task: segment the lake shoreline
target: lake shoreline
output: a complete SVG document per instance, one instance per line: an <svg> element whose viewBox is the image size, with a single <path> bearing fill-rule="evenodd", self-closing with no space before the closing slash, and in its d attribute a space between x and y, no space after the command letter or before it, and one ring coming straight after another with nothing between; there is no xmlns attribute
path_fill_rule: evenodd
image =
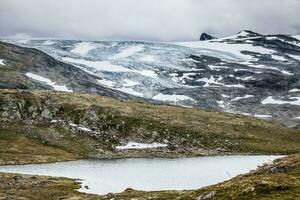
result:
<svg viewBox="0 0 300 200"><path fill-rule="evenodd" d="M150 198L157 199L173 199L177 198L188 199L195 199L202 195L213 194L218 197L217 199L227 199L229 196L239 198L241 194L237 192L246 188L244 187L251 187L247 184L253 184L254 191L256 191L256 186L262 183L267 184L265 187L269 187L269 189L278 191L280 194L280 190L276 189L282 185L286 187L285 194L294 197L298 197L294 190L300 189L300 182L293 178L295 176L300 172L300 154L296 154L275 160L272 164L265 165L258 168L258 169L246 174L240 175L223 183L193 190L147 192L134 190L129 188L122 193L102 195L97 195L87 194L76 191L80 186L77 179L71 179L52 177L14 174L8 173L0 173L0 179L3 180L0 184L0 196L3 195L19 197L26 197L30 199L50 199L55 197L64 196L69 198L90 199L127 199L133 198L140 199L146 199ZM259 192L251 192L251 197L256 197L258 200L261 195L265 194L263 188ZM288 176L284 181L278 180L278 176ZM26 187L23 192L17 189L20 187ZM287 184L292 184L297 187L293 187L287 186ZM41 187L35 187L40 184L45 184ZM272 192L268 195L272 197ZM35 192L28 193L28 191L33 191ZM264 182L267 178L268 182ZM290 189L291 193L287 193ZM273 200L277 198L269 198ZM277 186L274 185L276 182Z"/></svg>

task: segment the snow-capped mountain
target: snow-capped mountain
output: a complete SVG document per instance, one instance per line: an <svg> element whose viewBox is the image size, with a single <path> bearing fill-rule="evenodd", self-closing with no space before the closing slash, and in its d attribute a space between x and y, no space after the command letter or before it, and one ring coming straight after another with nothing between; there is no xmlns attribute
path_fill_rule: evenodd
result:
<svg viewBox="0 0 300 200"><path fill-rule="evenodd" d="M49 40L4 40L8 42L27 47L36 48L60 60L86 72L97 79L98 84L107 88L126 93L142 98L166 102L184 106L195 106L214 110L237 113L265 118L271 118L285 123L290 126L299 126L300 112L300 36L280 35L263 35L249 31L243 31L230 37L205 41L180 42L168 43L159 43L136 41L84 41L47 39ZM46 78L42 74L35 74Z"/></svg>

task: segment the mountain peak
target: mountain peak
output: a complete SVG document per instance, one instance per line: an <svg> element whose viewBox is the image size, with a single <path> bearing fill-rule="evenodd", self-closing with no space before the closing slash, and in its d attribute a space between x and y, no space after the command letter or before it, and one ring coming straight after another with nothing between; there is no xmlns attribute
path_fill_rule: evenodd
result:
<svg viewBox="0 0 300 200"><path fill-rule="evenodd" d="M261 34L248 30L243 30L237 33L237 35L241 37L250 37L261 36Z"/></svg>
<svg viewBox="0 0 300 200"><path fill-rule="evenodd" d="M206 33L202 33L200 37L200 41L203 41L215 39L217 38Z"/></svg>

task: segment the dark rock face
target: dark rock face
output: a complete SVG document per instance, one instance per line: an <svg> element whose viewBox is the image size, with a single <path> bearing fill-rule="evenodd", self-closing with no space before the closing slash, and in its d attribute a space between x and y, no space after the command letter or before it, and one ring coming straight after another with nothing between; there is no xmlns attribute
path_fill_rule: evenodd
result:
<svg viewBox="0 0 300 200"><path fill-rule="evenodd" d="M200 41L203 41L215 39L217 38L206 33L202 33L200 37Z"/></svg>

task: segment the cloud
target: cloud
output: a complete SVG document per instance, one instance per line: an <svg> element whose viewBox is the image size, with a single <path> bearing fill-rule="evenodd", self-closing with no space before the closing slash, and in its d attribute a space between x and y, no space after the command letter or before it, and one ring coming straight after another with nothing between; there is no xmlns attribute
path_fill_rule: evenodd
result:
<svg viewBox="0 0 300 200"><path fill-rule="evenodd" d="M253 0L249 1L233 0L61 0L57 1L49 0L28 0L24 1L16 0L1 0L0 5L0 36L4 37L23 34L35 37L72 38L81 39L92 39L96 40L107 39L126 39L168 41L197 40L202 32L207 32L220 37L230 35L244 29L249 29L263 33L281 33L300 34L300 22L298 13L300 9L300 1L296 0Z"/></svg>

